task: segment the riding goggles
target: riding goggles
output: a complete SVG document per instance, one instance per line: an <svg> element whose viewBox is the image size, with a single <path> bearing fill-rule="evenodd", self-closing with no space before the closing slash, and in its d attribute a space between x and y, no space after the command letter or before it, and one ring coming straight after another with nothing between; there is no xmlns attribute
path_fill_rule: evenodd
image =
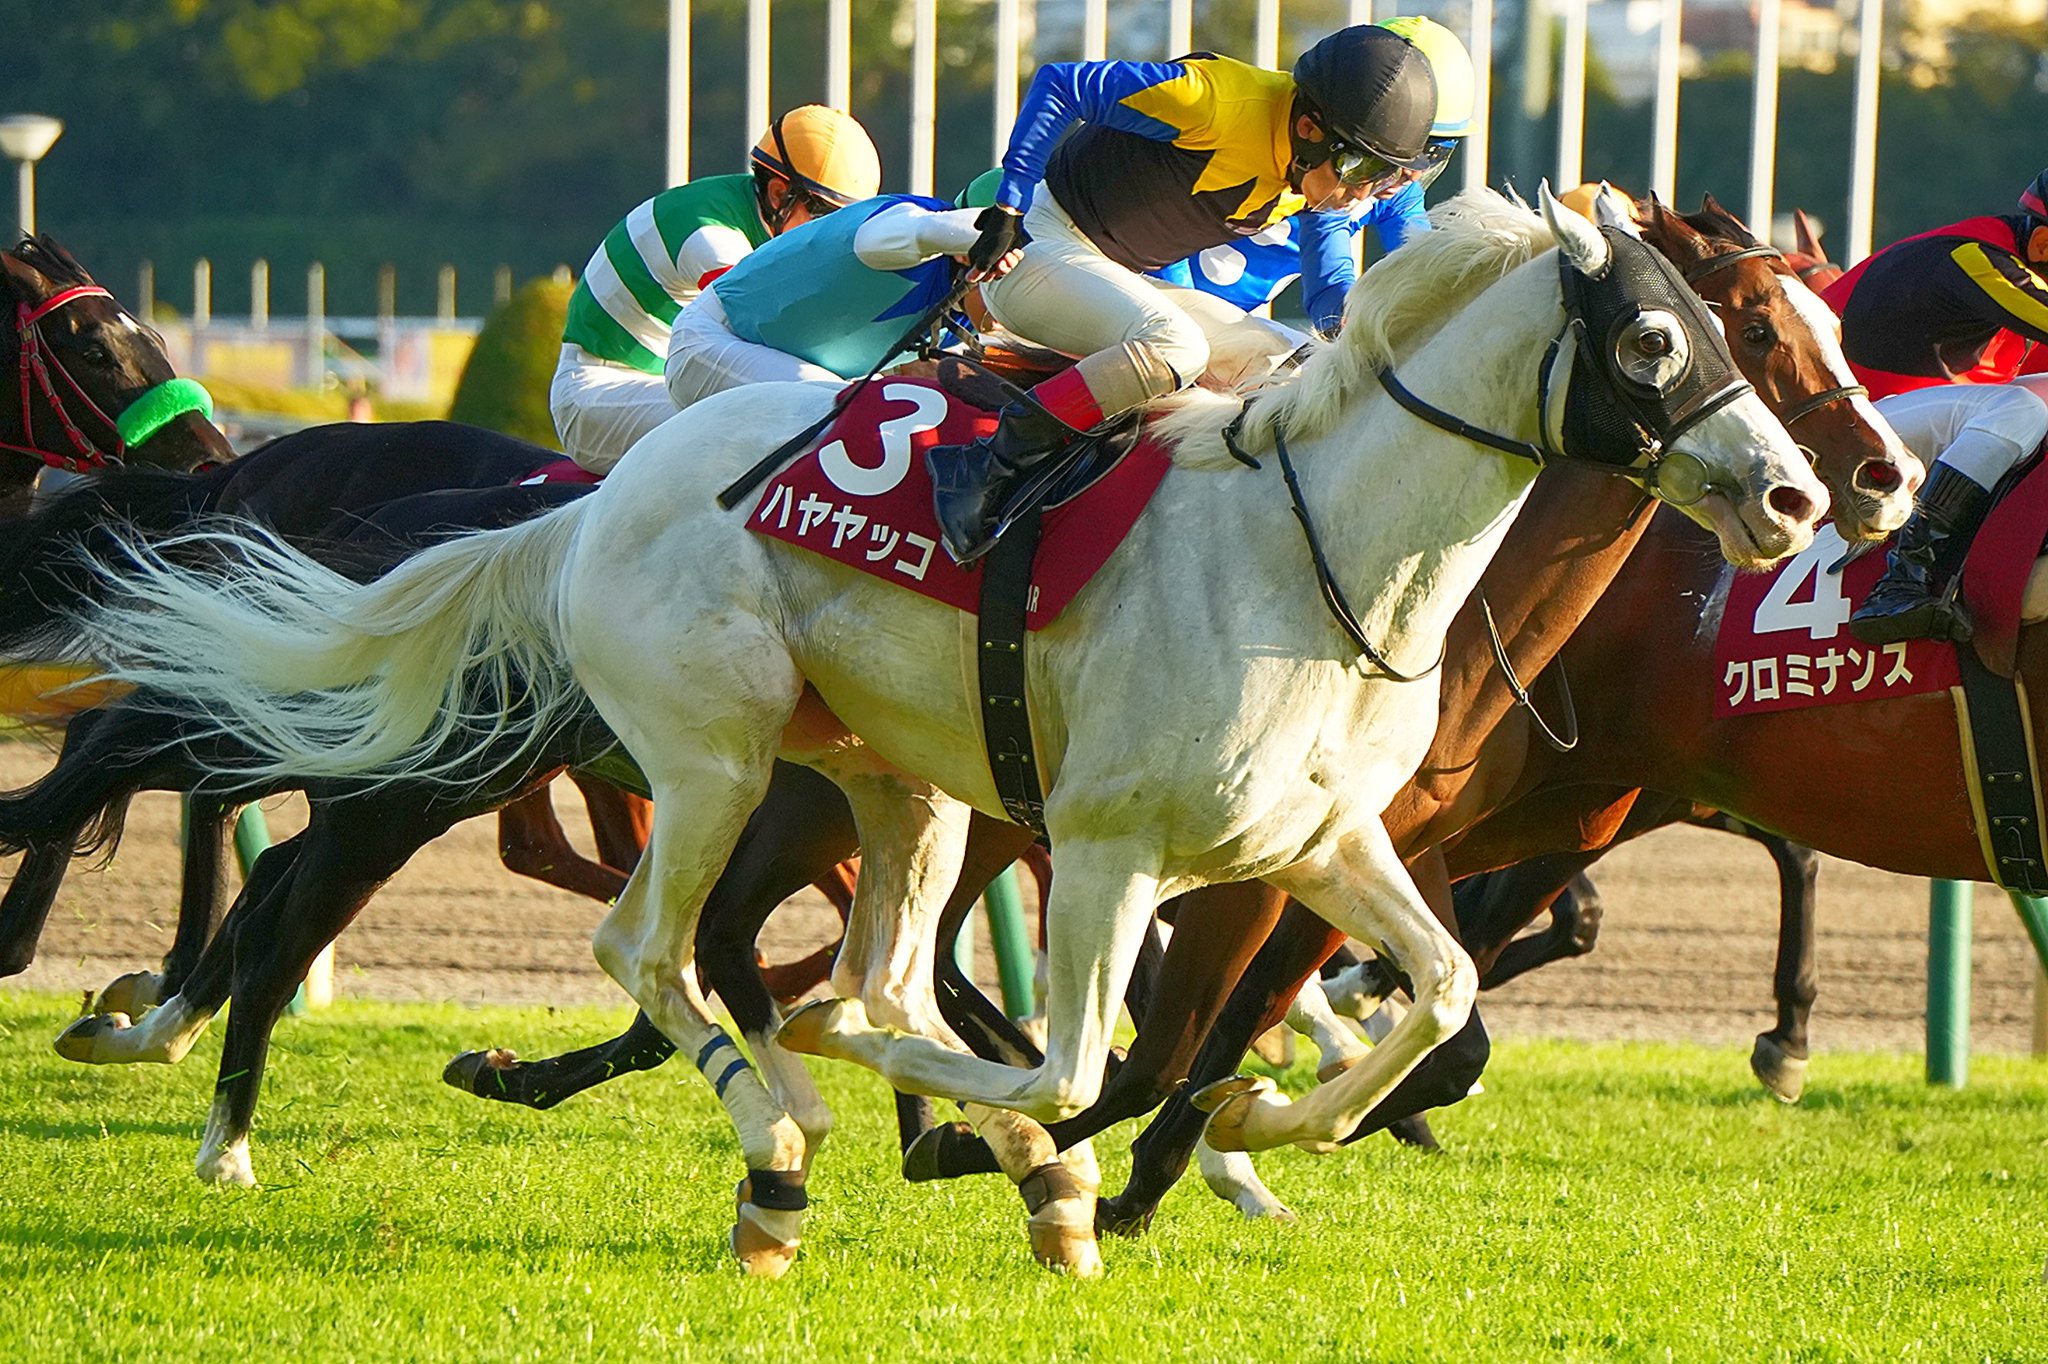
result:
<svg viewBox="0 0 2048 1364"><path fill-rule="evenodd" d="M1330 142L1330 166L1338 181L1345 186L1354 187L1391 183L1403 174L1402 168L1369 149L1334 138Z"/></svg>
<svg viewBox="0 0 2048 1364"><path fill-rule="evenodd" d="M1426 188L1440 175L1459 146L1459 138L1432 138L1427 143L1422 157L1404 169L1404 179Z"/></svg>

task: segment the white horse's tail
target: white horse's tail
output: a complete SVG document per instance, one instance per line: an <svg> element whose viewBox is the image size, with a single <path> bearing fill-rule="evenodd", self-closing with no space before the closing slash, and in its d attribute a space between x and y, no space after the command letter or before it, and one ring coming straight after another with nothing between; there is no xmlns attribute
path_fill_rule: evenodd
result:
<svg viewBox="0 0 2048 1364"><path fill-rule="evenodd" d="M374 784L406 777L467 784L508 766L587 704L562 655L558 600L565 565L589 498L511 528L460 536L414 555L378 582L359 586L247 523L218 524L151 545L130 541L95 567L109 585L104 606L79 608L79 623L107 678L138 686L136 702L186 718L185 737L220 737L247 751L241 759L194 746L202 761L223 775L275 778L360 777Z"/></svg>

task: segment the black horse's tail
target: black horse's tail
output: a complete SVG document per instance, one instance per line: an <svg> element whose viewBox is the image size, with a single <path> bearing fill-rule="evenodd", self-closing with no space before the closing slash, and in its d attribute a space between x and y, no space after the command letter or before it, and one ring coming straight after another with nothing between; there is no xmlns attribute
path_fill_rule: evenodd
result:
<svg viewBox="0 0 2048 1364"><path fill-rule="evenodd" d="M192 475L139 466L114 467L21 511L0 516L0 658L65 658L71 635L68 612L103 591L103 578L88 568L89 559L114 548L108 531L119 529L151 540L208 515L234 467L230 465Z"/></svg>

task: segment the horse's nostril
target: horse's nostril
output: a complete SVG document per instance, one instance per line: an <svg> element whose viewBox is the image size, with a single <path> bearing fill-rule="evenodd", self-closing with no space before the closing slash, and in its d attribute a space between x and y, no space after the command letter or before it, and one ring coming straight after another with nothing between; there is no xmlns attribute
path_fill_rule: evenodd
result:
<svg viewBox="0 0 2048 1364"><path fill-rule="evenodd" d="M1858 487L1881 494L1891 493L1903 484L1903 475L1897 465L1889 460L1871 459L1859 465L1854 481Z"/></svg>
<svg viewBox="0 0 2048 1364"><path fill-rule="evenodd" d="M1767 505L1782 517L1794 522L1804 522L1813 518L1816 510L1813 500L1805 493L1789 485L1779 485L1771 490L1766 499Z"/></svg>

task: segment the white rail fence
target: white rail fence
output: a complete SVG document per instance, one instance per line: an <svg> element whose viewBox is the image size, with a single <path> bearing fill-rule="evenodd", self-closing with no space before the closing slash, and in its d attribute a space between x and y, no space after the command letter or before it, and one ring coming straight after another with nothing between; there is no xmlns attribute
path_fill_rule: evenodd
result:
<svg viewBox="0 0 2048 1364"><path fill-rule="evenodd" d="M1079 53L1086 59L1111 53L1109 0L990 0L972 22L993 24L995 58L988 145L999 159L1016 116L1020 88L1033 64L1030 49L1051 16L1079 8ZM1874 196L1876 128L1885 0L1860 0L1857 25L1843 43L1855 51L1850 188L1838 258L1852 264L1870 252ZM824 89L769 88L773 0L749 0L746 55L748 138L768 123L771 109L814 100L850 108L852 32L849 0L828 0ZM1756 23L1747 216L1759 233L1768 234L1773 219L1782 0L1751 0ZM1521 0L1532 23L1554 18L1563 34L1557 91L1557 142L1548 173L1560 185L1578 184L1583 168L1589 0ZM1478 121L1461 154L1465 187L1489 183L1489 92L1496 23L1515 17L1511 7L1488 0L1418 0L1405 8L1442 20L1468 41L1479 77ZM902 0L909 14L911 100L907 141L912 192L931 193L937 116L938 0ZM1658 12L1649 138L1652 189L1672 199L1676 178L1684 0L1660 0ZM689 178L691 0L671 0L666 174L672 184ZM1137 59L1178 55L1193 48L1194 0L1163 0L1164 26L1150 21L1161 5L1148 5L1146 22L1121 24L1113 55ZM1226 47L1263 65L1279 67L1295 54L1281 51L1282 0L1256 0L1250 31ZM1349 0L1344 20L1355 24L1390 17L1405 7L1385 0ZM1548 112L1548 66L1534 74L1544 89L1544 103L1520 113L1533 120ZM1311 12L1326 22L1332 8L1320 3ZM1027 26L1027 7L1039 22Z"/></svg>

